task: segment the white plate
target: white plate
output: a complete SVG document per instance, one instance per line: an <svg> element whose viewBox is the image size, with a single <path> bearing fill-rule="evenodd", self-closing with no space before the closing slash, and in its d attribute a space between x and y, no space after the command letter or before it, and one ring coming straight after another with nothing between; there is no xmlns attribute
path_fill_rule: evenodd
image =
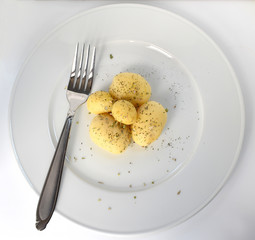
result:
<svg viewBox="0 0 255 240"><path fill-rule="evenodd" d="M22 170L36 192L40 192L64 121L68 106L65 96L65 88L67 84L75 45L77 41L89 43L97 47L96 75L93 90L107 90L115 74L124 71L142 73L152 86L152 100L156 100L169 110L167 124L160 138L146 149L133 144L123 154L115 155L106 152L93 144L88 134L88 126L93 116L88 113L85 105L81 107L77 113L72 130L63 177L62 185L56 209L65 216L89 228L112 233L141 233L175 225L185 220L203 208L216 194L222 187L236 163L241 146L244 129L244 106L238 82L231 67L221 51L211 39L193 24L174 14L154 7L134 4L118 4L97 8L80 14L69 20L52 32L43 40L38 45L25 63L17 79L13 93L10 116L13 144Z"/></svg>

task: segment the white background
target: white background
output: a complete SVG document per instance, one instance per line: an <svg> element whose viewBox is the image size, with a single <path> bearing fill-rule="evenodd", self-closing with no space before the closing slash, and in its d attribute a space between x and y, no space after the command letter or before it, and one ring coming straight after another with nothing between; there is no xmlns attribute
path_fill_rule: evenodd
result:
<svg viewBox="0 0 255 240"><path fill-rule="evenodd" d="M214 240L255 240L255 132L253 123L254 119L255 101L255 1L212 1L208 0L192 1L107 1L50 1L0 0L0 7L0 134L0 239L92 239L106 240L125 239L135 239L158 240L172 239L183 240L199 239ZM189 220L174 228L143 236L126 237L106 235L92 231L74 223L55 212L50 223L44 231L40 232L35 229L35 213L38 197L26 180L19 167L12 149L9 133L8 118L8 106L12 88L17 74L24 60L39 40L60 23L79 12L98 6L118 2L139 2L164 8L183 16L197 25L209 35L220 46L232 65L240 82L246 109L246 125L244 142L238 163L231 176L222 190L210 204Z"/></svg>

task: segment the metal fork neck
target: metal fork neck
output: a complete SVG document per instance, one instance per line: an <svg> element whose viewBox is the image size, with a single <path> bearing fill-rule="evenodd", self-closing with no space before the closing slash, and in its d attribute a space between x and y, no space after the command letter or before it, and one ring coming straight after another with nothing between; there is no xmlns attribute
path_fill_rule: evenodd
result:
<svg viewBox="0 0 255 240"><path fill-rule="evenodd" d="M67 118L73 118L74 117L75 111L74 111L70 109L69 109L67 114Z"/></svg>

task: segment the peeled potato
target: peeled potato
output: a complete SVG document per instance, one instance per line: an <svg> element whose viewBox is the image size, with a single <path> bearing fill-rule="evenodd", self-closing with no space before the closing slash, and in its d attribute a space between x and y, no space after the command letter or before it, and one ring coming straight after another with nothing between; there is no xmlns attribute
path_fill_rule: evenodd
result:
<svg viewBox="0 0 255 240"><path fill-rule="evenodd" d="M87 100L87 105L88 111L92 112L90 113L98 114L102 113L111 112L112 107L113 103L113 99L109 93L104 91L98 91L92 94L91 94Z"/></svg>
<svg viewBox="0 0 255 240"><path fill-rule="evenodd" d="M109 151L109 152L117 154L122 152L127 148L131 141L131 132L129 126L123 125L122 126L119 122L118 124L113 117L107 113L103 113L105 114L100 114L95 117L92 121L90 125L89 130L90 136L93 142L105 150Z"/></svg>
<svg viewBox="0 0 255 240"><path fill-rule="evenodd" d="M167 114L163 106L159 103L154 101L149 101L151 102L146 103L139 107L138 112L137 120L136 121L131 127L133 140L139 145L142 146L146 146L150 144L157 139L160 135L166 123L167 119Z"/></svg>
<svg viewBox="0 0 255 240"><path fill-rule="evenodd" d="M135 73L125 72L126 73L121 73L116 75L113 80L112 84L110 85L109 92L113 98L117 99L121 99L129 101L136 107L138 107L148 101L151 95L151 88L148 82L140 75Z"/></svg>
<svg viewBox="0 0 255 240"><path fill-rule="evenodd" d="M137 112L133 104L125 100L117 100L113 105L112 110L112 114L113 116L117 121L127 125L133 124L136 120L137 116Z"/></svg>

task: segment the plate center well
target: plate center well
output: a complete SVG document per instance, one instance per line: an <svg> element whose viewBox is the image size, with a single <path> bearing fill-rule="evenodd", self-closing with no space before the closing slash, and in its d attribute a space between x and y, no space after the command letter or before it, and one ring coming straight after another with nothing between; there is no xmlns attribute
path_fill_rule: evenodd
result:
<svg viewBox="0 0 255 240"><path fill-rule="evenodd" d="M109 190L120 191L137 191L152 187L173 176L179 171L192 159L200 140L203 124L203 110L201 98L195 81L187 70L174 56L160 48L149 43L137 41L122 40L108 42L97 47L96 75L92 92L103 90L107 91L115 75L121 72L133 72L142 74L152 87L152 100L160 102L168 111L168 119L165 127L159 139L144 149L133 142L124 153L117 155L109 153L95 145L91 140L89 134L89 125L94 116L88 112L85 104L78 109L74 119L71 131L67 153L67 166L78 176L85 181ZM60 135L68 106L65 95L70 66L66 66L53 93L49 109L49 125L52 141L55 147Z"/></svg>

